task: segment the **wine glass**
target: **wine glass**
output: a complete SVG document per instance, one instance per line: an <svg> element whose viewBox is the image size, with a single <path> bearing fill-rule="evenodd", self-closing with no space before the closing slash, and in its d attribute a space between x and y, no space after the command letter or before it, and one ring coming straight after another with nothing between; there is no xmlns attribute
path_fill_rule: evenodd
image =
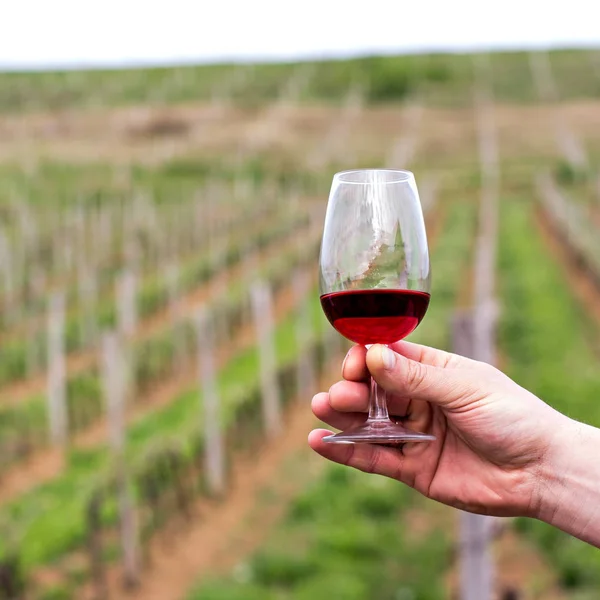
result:
<svg viewBox="0 0 600 600"><path fill-rule="evenodd" d="M430 265L424 220L414 175L410 171L386 169L361 169L341 172L334 175L327 208L320 254L320 297L322 308L333 327L347 339L367 347L373 344L391 344L404 338L414 331L426 313L430 298ZM386 392L371 379L369 415L363 424L324 438L327 443L373 443L390 444L435 440L434 436L412 431L391 420L388 414Z"/></svg>

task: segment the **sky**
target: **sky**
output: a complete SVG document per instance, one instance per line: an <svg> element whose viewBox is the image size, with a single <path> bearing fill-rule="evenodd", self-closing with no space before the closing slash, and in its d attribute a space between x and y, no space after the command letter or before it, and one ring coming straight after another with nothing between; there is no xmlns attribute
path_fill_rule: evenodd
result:
<svg viewBox="0 0 600 600"><path fill-rule="evenodd" d="M82 2L78 0L4 0L0 5L0 69L11 69L95 66L126 66L136 64L169 64L185 62L213 62L221 60L282 60L291 58L353 55L369 53L401 53L434 50L459 50L571 46L600 46L600 29L596 16L595 0L571 0L567 3L532 0L506 0L491 2L472 0L395 0L304 0L300 2L281 0L171 0L164 2L149 0L104 0L100 2Z"/></svg>

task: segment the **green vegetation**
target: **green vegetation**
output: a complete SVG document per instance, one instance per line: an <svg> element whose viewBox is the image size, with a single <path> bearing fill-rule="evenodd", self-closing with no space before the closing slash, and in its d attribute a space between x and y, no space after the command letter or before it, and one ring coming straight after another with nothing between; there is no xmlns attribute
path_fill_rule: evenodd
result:
<svg viewBox="0 0 600 600"><path fill-rule="evenodd" d="M597 339L597 329L593 327L588 316L574 298L556 264L548 253L535 229L531 203L522 196L505 196L502 203L500 261L500 288L503 308L499 342L507 361L507 371L516 381L562 412L576 419L600 426L600 405L597 400L600 381L598 358L590 342ZM561 582L566 588L588 588L597 592L600 581L600 553L589 546L538 521L522 519L518 521L518 528L534 539L557 567Z"/></svg>
<svg viewBox="0 0 600 600"><path fill-rule="evenodd" d="M593 174L585 170L579 169L574 166L565 160L563 160L558 162L554 170L555 177L558 183L570 186L585 184L590 179Z"/></svg>
<svg viewBox="0 0 600 600"><path fill-rule="evenodd" d="M410 537L410 524L401 518L417 499L408 489L394 481L372 477L337 466L329 466L324 475L293 502L286 518L267 545L247 563L240 565L228 580L216 579L205 581L189 596L190 600L292 600L308 600L316 598L342 598L350 600L413 598L431 600L444 598L443 580L435 575L442 573L447 565L449 541L446 531L434 530L423 536Z"/></svg>
<svg viewBox="0 0 600 600"><path fill-rule="evenodd" d="M238 66L230 64L142 69L31 73L0 73L0 112L55 110L77 107L94 108L134 104L158 105L207 101L227 95L236 103L254 107L274 98L296 70L307 68L308 83L299 100L337 102L354 86L363 87L369 102L397 102L416 92L427 94L432 103L446 105L470 103L470 96L465 92L473 82L472 55L458 54L432 54L400 56L370 56L348 60L332 60L307 63L285 63ZM529 102L536 100L531 83L527 52L494 53L492 61L496 91L499 102ZM564 84L561 90L564 98L582 98L600 96L600 80L589 76L590 63L585 51L559 50L550 53L555 76Z"/></svg>

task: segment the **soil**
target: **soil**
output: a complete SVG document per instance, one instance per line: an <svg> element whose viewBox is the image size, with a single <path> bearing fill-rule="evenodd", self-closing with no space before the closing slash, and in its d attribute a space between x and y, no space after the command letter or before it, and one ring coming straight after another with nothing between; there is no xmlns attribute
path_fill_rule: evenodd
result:
<svg viewBox="0 0 600 600"><path fill-rule="evenodd" d="M55 113L0 116L0 162L24 161L26 165L38 157L82 163L106 160L116 163L158 164L190 153L231 156L231 148L243 150L252 144L249 134L264 114L252 109L229 106L215 113L212 105L197 103L166 107L140 107L70 110L65 114ZM515 160L535 156L555 160L555 107L550 105L495 104L494 115L503 155ZM476 162L475 127L471 106L459 108L424 107L418 141L419 154L436 160L453 161L458 153ZM275 136L270 136L261 152L274 158L294 161L295 164L322 140L323 131L339 116L339 107L307 106L287 108L278 120ZM395 106L366 107L348 133L346 146L360 150L357 160L372 157L381 150L381 140L400 133L404 126L402 111ZM595 100L579 100L561 103L561 111L574 133L583 139L600 138L599 102Z"/></svg>

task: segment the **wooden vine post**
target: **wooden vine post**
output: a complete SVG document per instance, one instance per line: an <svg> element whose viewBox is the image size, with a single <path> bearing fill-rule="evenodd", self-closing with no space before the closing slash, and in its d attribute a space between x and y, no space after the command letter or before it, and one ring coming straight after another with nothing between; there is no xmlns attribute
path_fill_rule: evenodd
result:
<svg viewBox="0 0 600 600"><path fill-rule="evenodd" d="M260 374L263 420L267 436L273 436L281 432L282 422L279 388L276 373L276 364L274 330L272 308L272 294L268 283L261 281L257 281L251 287L251 299L256 336L258 341L260 361Z"/></svg>
<svg viewBox="0 0 600 600"><path fill-rule="evenodd" d="M103 496L101 492L97 491L89 500L86 511L86 518L88 533L88 539L87 544L90 562L90 573L94 594L94 600L105 600L108 596L107 582L104 561L102 539L102 506Z"/></svg>
<svg viewBox="0 0 600 600"><path fill-rule="evenodd" d="M78 289L81 324L81 334L82 340L85 345L91 345L96 338L97 334L97 322L96 318L98 299L98 286L96 277L96 273L90 262L85 262L82 258L78 263Z"/></svg>
<svg viewBox="0 0 600 600"><path fill-rule="evenodd" d="M137 314L137 281L134 271L127 269L120 276L117 282L117 304L118 326L119 334L123 343L123 354L125 363L124 382L124 392L126 397L131 393L132 387L134 364L134 358L131 350L132 342L137 326L138 315Z"/></svg>
<svg viewBox="0 0 600 600"><path fill-rule="evenodd" d="M199 364L199 376L202 401L201 410L204 433L204 453L207 485L210 493L217 495L223 494L225 490L225 471L224 446L220 407L220 400L217 389L216 370L214 358L215 341L215 334L210 315L206 308L202 307L197 310L196 317L197 340Z"/></svg>
<svg viewBox="0 0 600 600"><path fill-rule="evenodd" d="M183 325L182 305L179 294L180 288L180 280L181 274L179 266L177 262L171 262L165 268L165 280L167 285L169 300L169 309L172 321L175 325L173 333L175 350L174 355L174 371L181 371L185 362L185 356L186 352Z"/></svg>
<svg viewBox="0 0 600 600"><path fill-rule="evenodd" d="M129 475L126 463L125 444L126 373L127 371L126 356L123 350L122 341L116 332L104 333L102 342L103 374L108 420L108 433L110 447L113 455L120 522L120 538L122 551L124 572L124 583L127 588L134 587L139 583L138 523L135 507L129 483Z"/></svg>
<svg viewBox="0 0 600 600"><path fill-rule="evenodd" d="M47 396L49 431L50 441L57 446L66 447L68 440L68 415L66 393L66 373L64 339L65 317L65 298L63 293L55 293L50 298L48 313L48 360L47 383Z"/></svg>
<svg viewBox="0 0 600 600"><path fill-rule="evenodd" d="M122 336L129 339L133 337L137 324L136 283L136 278L134 272L128 269L123 272L118 281L117 301L118 305L118 317L119 331Z"/></svg>
<svg viewBox="0 0 600 600"><path fill-rule="evenodd" d="M10 324L14 314L15 297L16 293L14 277L14 266L10 243L7 235L0 229L0 267L2 288L3 292L2 296L3 320L5 324Z"/></svg>

